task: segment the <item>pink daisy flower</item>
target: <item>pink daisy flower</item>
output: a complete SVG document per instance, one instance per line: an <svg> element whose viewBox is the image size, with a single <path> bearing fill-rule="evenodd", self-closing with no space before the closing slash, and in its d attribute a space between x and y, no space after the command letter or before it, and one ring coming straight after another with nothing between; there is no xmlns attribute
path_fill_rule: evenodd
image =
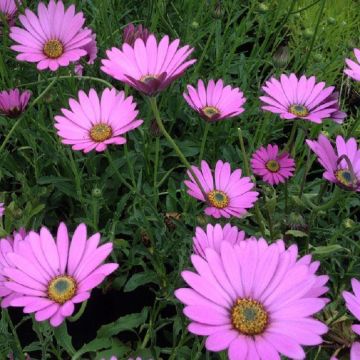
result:
<svg viewBox="0 0 360 360"><path fill-rule="evenodd" d="M231 224L227 224L223 227L219 224L214 225L208 224L206 228L206 232L200 227L196 227L195 237L193 237L193 249L194 253L201 256L205 259L205 252L206 248L212 248L218 252L220 252L220 248L222 241L227 241L232 244L236 244L245 239L245 232L240 230L235 226L231 226Z"/></svg>
<svg viewBox="0 0 360 360"><path fill-rule="evenodd" d="M189 171L187 173L190 179L184 182L188 189L188 194L197 199L207 203L207 207L204 212L210 216L217 218L223 217L228 218L232 216L241 217L245 214L247 209L251 208L257 200L259 193L255 191L251 191L255 185L249 177L241 177L242 173L241 169L237 169L232 173L230 163L218 160L215 169L215 174L213 175L207 161L201 161L201 169L195 166L191 166L193 171L200 182L205 193L204 195Z"/></svg>
<svg viewBox="0 0 360 360"><path fill-rule="evenodd" d="M232 88L228 85L224 87L223 81L221 79L216 82L214 80L210 80L206 88L202 80L198 80L198 85L197 89L190 85L187 85L188 94L184 92L183 96L189 106L199 113L202 118L208 121L215 121L237 116L241 114L244 110L243 105L246 101L242 91L238 88Z"/></svg>
<svg viewBox="0 0 360 360"><path fill-rule="evenodd" d="M360 50L356 48L354 50L354 54L356 58L357 62L357 63L354 61L350 59L345 59L346 65L347 63L348 68L345 69L344 72L346 74L350 77L357 81L360 81Z"/></svg>
<svg viewBox="0 0 360 360"><path fill-rule="evenodd" d="M37 63L38 70L48 69L55 71L61 66L68 66L70 62L77 62L82 56L86 56L87 52L83 47L87 44L92 41L91 30L85 30L83 27L85 20L82 12L75 14L75 6L71 5L65 11L63 1L58 1L50 0L48 7L42 1L38 5L38 15L34 14L30 9L25 9L25 15L20 15L19 19L24 28L16 27L11 27L10 37L17 43L10 48L20 53L16 58L21 61L25 61Z"/></svg>
<svg viewBox="0 0 360 360"><path fill-rule="evenodd" d="M360 320L360 282L354 278L351 280L353 293L345 291L342 294L345 301L347 309L350 311L357 320ZM351 349L351 357L350 355L351 360L356 360L360 359L360 342L354 342ZM356 324L352 326L352 330L358 335L360 335L360 324Z"/></svg>
<svg viewBox="0 0 360 360"><path fill-rule="evenodd" d="M151 96L165 89L173 81L182 75L188 67L197 61L194 59L186 61L187 57L195 50L187 45L179 48L180 39L177 39L169 43L169 36L164 36L158 44L154 35L150 35L145 42L140 37L135 40L134 46L124 43L120 49L114 47L106 52L109 59L102 59L102 71L116 79L121 81L150 96Z"/></svg>
<svg viewBox="0 0 360 360"><path fill-rule="evenodd" d="M7 308L12 300L17 297L17 293L9 289L5 286L5 282L9 280L5 275L3 271L4 267L14 266L10 259L8 259L7 254L9 253L18 251L19 245L21 242L25 241L26 233L24 229L21 229L17 232L15 231L12 236L8 236L7 238L0 239L0 297L2 298L1 305L2 308Z"/></svg>
<svg viewBox="0 0 360 360"><path fill-rule="evenodd" d="M262 177L263 181L271 185L282 183L285 183L287 179L293 176L295 169L295 161L287 152L283 152L279 154L279 150L277 145L268 144L266 148L262 147L255 152L252 156L251 161L251 165L253 173Z"/></svg>
<svg viewBox="0 0 360 360"><path fill-rule="evenodd" d="M139 38L143 40L143 42L146 42L149 36L155 34L153 34L146 28L141 25L135 26L131 23L124 28L122 38L123 36L123 42L128 44L132 47L134 47L135 41L135 40Z"/></svg>
<svg viewBox="0 0 360 360"><path fill-rule="evenodd" d="M0 12L2 16L1 15L0 22L0 33L1 35L1 30L3 26L2 19L3 16L5 18L8 25L9 26L10 26L14 25L15 21L15 17L18 9L15 0L0 0ZM19 0L18 3L21 4L21 0Z"/></svg>
<svg viewBox="0 0 360 360"><path fill-rule="evenodd" d="M321 134L320 133L318 140L306 140L307 144L318 157L318 160L325 170L323 177L329 181L332 182L345 189L360 192L360 149L357 148L356 138L351 138L346 142L342 136L337 136L336 141L336 152L334 149L328 138Z"/></svg>
<svg viewBox="0 0 360 360"><path fill-rule="evenodd" d="M4 203L1 202L0 205L0 217L4 217L3 216L5 212L5 208Z"/></svg>
<svg viewBox="0 0 360 360"><path fill-rule="evenodd" d="M99 152L104 151L108 145L113 144L121 145L126 143L126 139L123 135L141 125L144 120L137 120L138 111L132 97L126 97L123 91L117 93L115 89L105 89L100 98L94 89L90 89L88 96L83 90L78 92L79 101L72 99L68 100L71 110L61 109L63 116L59 115L55 116L57 133L62 139L62 143L67 144L71 144L73 150L82 150L85 154L94 149Z"/></svg>
<svg viewBox="0 0 360 360"><path fill-rule="evenodd" d="M87 53L86 57L87 59L87 64L90 65L94 64L95 60L97 57L98 47L97 49L96 34L94 33L91 34L91 38L92 40L90 42L83 46L83 48ZM79 63L75 65L75 71L74 71L76 75L81 76L83 75L83 72L84 66ZM85 28L85 30L90 30L92 29Z"/></svg>
<svg viewBox="0 0 360 360"><path fill-rule="evenodd" d="M339 111L339 104L338 93L334 93L334 86L326 87L324 82L316 83L315 76L308 78L304 75L298 79L295 74L286 75L282 74L279 81L273 77L265 83L262 88L266 95L259 97L263 103L262 109L268 111L279 114L281 119L305 119L315 123L321 123L324 119L329 118L338 123L342 123L344 118L346 117L346 113Z"/></svg>
<svg viewBox="0 0 360 360"><path fill-rule="evenodd" d="M4 273L10 280L4 283L9 290L15 291L20 295L10 301L10 305L24 307L24 313L35 313L35 318L38 322L50 319L50 324L55 327L60 325L65 318L73 314L75 304L83 302L90 297L90 291L101 283L106 276L110 274L118 268L118 264L114 263L103 264L104 259L112 252L113 243L107 243L99 246L101 234L97 233L88 238L86 224L80 224L76 229L70 242L65 223L61 223L58 228L56 242L47 227L42 227L39 233L31 231L28 236L28 240L20 243L17 252L7 253L7 258L12 262L12 266L3 268Z"/></svg>
<svg viewBox="0 0 360 360"><path fill-rule="evenodd" d="M176 290L174 295L185 304L184 313L191 321L188 329L191 333L207 337L205 345L209 351L222 351L227 349L229 360L274 360L280 358L280 354L292 359L305 359L304 345L317 345L322 343L321 335L327 332L327 326L312 317L327 304L323 299L308 294L317 278L310 270L308 265L291 261L292 255L288 250L282 251L277 244L268 245L264 239L249 239L233 245L226 241L222 242L220 254L211 248L206 249L206 260L196 254L191 257L195 272L183 271L181 276L190 287Z"/></svg>
<svg viewBox="0 0 360 360"><path fill-rule="evenodd" d="M24 111L28 104L29 100L31 96L31 91L26 90L21 93L18 88L7 91L0 92L0 114L5 115L9 117L14 118L18 117Z"/></svg>

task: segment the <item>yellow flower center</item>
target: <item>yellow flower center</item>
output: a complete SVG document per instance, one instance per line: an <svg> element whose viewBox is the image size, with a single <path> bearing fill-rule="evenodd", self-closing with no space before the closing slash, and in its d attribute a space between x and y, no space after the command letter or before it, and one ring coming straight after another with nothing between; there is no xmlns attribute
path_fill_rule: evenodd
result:
<svg viewBox="0 0 360 360"><path fill-rule="evenodd" d="M256 335L260 334L264 332L267 326L269 321L269 317L267 312L264 308L262 304L255 300L243 298L239 298L241 299L237 299L231 311L231 319L233 327L237 330L244 335Z"/></svg>
<svg viewBox="0 0 360 360"><path fill-rule="evenodd" d="M93 126L90 131L90 136L93 141L98 142L102 142L108 139L112 136L112 129L109 125L102 123L100 123Z"/></svg>
<svg viewBox="0 0 360 360"><path fill-rule="evenodd" d="M50 40L48 40L45 44L43 50L44 53L48 58L55 59L59 58L63 53L64 51L64 47L62 43L58 40L54 39Z"/></svg>
<svg viewBox="0 0 360 360"><path fill-rule="evenodd" d="M216 190L212 190L214 191L209 192L207 196L208 196L208 199L212 206L213 206L220 209L227 207L229 203L229 199L227 195L224 192Z"/></svg>
<svg viewBox="0 0 360 360"><path fill-rule="evenodd" d="M158 77L158 75L153 74L149 74L147 75L143 75L140 79L140 81L146 84L147 84L153 80L156 80Z"/></svg>
<svg viewBox="0 0 360 360"><path fill-rule="evenodd" d="M70 276L66 275L60 275L62 276L57 276L51 280L48 286L48 297L56 303L63 304L67 301L73 298L76 292L77 288L77 284L74 278Z"/></svg>
<svg viewBox="0 0 360 360"><path fill-rule="evenodd" d="M269 160L265 165L267 169L271 172L275 173L279 171L280 167L280 165L278 161L274 160Z"/></svg>
<svg viewBox="0 0 360 360"><path fill-rule="evenodd" d="M220 114L220 110L215 107L211 106L207 106L201 109L204 114L210 119L216 115Z"/></svg>
<svg viewBox="0 0 360 360"><path fill-rule="evenodd" d="M308 109L304 106L303 105L293 104L295 105L291 105L289 109L289 112L299 117L304 117L308 115L309 113Z"/></svg>
<svg viewBox="0 0 360 360"><path fill-rule="evenodd" d="M335 176L338 181L343 185L346 187L350 187L354 186L354 183L356 183L356 179L353 179L353 177L351 173L348 169L340 169L336 171L335 172Z"/></svg>

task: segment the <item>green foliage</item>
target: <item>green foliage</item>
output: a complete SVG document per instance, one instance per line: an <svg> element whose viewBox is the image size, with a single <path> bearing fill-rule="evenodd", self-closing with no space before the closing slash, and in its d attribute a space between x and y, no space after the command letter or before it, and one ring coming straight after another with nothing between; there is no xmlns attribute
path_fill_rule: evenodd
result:
<svg viewBox="0 0 360 360"><path fill-rule="evenodd" d="M335 202L333 187L323 181L314 157L308 157L304 139L317 137L321 130L333 137L337 134L359 137L359 87L343 77L344 57L352 57L352 47L359 47L360 4L353 0L270 0L260 2L256 0L174 0L72 0L77 9L85 12L86 22L97 34L98 58L93 66L85 65L84 78L73 77L73 65L59 70L57 74L38 72L33 63L17 62L5 28L0 43L0 89L18 86L33 91L32 100L47 91L23 117L5 147L0 150L1 199L7 206L0 236L6 236L19 227L36 230L44 224L54 231L60 221L65 221L71 230L81 222L87 223L89 233L100 232L103 240L114 242L113 260L120 264L119 270L101 286L102 295L116 297L116 308L106 308L113 320L91 333L82 317L77 323L83 326L81 331L71 330L73 323L56 329L28 318L14 328L4 310L0 323L0 359L12 352L21 358L26 351L33 359L107 359L114 354L123 359L136 355L157 359L226 359L225 353L205 353L203 338L189 334L181 307L174 297L174 289L184 286L179 273L189 265L194 228L214 221L204 216L202 205L187 195L183 184L185 168L163 136L155 137L151 134L152 113L148 102L132 89L125 89L138 103L144 125L127 136L127 145L109 147L113 163L102 153L83 154L61 144L54 128L54 117L80 89L88 90L92 87L100 92L109 83L119 90L125 87L100 71L100 59L105 58L105 50L121 44L122 29L130 22L140 23L160 35L166 34L196 48L197 63L158 98L162 120L190 163L198 162L205 124L186 104L181 95L187 84L193 84L199 79L222 78L226 83L240 87L247 98L245 113L239 118L211 124L203 157L213 165L217 159L229 160L234 168L244 167L239 146L237 128L241 126L248 158L258 146L271 142L286 143L290 130L287 123L259 110L260 87L271 75L286 72L307 73L340 89L343 108L350 115L342 127L327 121L323 126L301 124L293 152L297 160L297 172L286 188L280 185L275 189L260 184L262 198L259 202L267 237L273 240L284 237L289 244L298 243L301 255L310 251L321 263L321 272L331 276L329 296L338 306L324 312L323 319L331 329L325 346L307 350L307 359L328 359L339 348L345 360L351 340L349 316L342 312L341 292L349 287L350 278L360 274L360 256L358 212L360 201L358 195L341 190ZM251 235L261 235L255 215L252 210L245 219L231 221ZM0 116L0 147L15 121ZM28 337L22 326L33 323L32 337ZM293 221L289 212L302 216L301 224ZM87 307L83 315L99 320ZM23 4L34 9L37 2L24 0ZM106 304L96 299L100 311ZM339 322L348 331L338 332ZM117 172L125 179L120 182Z"/></svg>

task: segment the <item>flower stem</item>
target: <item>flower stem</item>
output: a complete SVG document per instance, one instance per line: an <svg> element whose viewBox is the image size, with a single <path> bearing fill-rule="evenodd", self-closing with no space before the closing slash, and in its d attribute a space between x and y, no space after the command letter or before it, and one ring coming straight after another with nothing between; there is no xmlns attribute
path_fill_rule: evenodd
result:
<svg viewBox="0 0 360 360"><path fill-rule="evenodd" d="M150 97L149 99L151 108L155 118L160 130L174 150L183 164L184 164L194 179L196 183L201 191L203 195L205 200L207 199L207 195L204 189L203 188L201 183L195 174L189 163L184 155L169 133L167 132L161 119L157 104L157 101L155 97Z"/></svg>
<svg viewBox="0 0 360 360"><path fill-rule="evenodd" d="M242 154L245 172L245 174L249 177L251 177L250 169L243 139L242 131L240 127L236 130L238 130L238 134L241 152ZM258 225L259 225L262 236L265 236L265 232L266 233L264 224L262 220L263 216L257 203L256 202L254 207L255 211L255 215L257 220Z"/></svg>
<svg viewBox="0 0 360 360"><path fill-rule="evenodd" d="M2 314L6 320L8 324L13 335L13 339L15 342L16 346L18 350L18 355L20 360L26 359L25 358L22 349L20 341L15 328L8 312L8 310L4 309L2 309Z"/></svg>
<svg viewBox="0 0 360 360"><path fill-rule="evenodd" d="M199 159L199 163L200 165L203 158L204 151L207 138L210 126L210 123L208 122L206 122L204 133L202 139L200 151Z"/></svg>
<svg viewBox="0 0 360 360"><path fill-rule="evenodd" d="M13 125L12 127L6 136L3 142L0 147L0 152L1 154L3 150L10 139L13 133L16 129L20 122L23 118L25 114L37 104L46 94L52 87L54 85L58 78L56 76L52 81L38 97L31 103L27 109L17 120Z"/></svg>
<svg viewBox="0 0 360 360"><path fill-rule="evenodd" d="M78 320L81 317L85 310L87 305L87 300L83 302L82 302L81 306L78 312L74 315L68 318L68 319L70 322L74 322Z"/></svg>
<svg viewBox="0 0 360 360"><path fill-rule="evenodd" d="M295 141L295 137L298 124L297 124L296 120L295 120L292 127L289 139L285 147L284 151L289 151L287 152L292 153L292 149L294 145Z"/></svg>

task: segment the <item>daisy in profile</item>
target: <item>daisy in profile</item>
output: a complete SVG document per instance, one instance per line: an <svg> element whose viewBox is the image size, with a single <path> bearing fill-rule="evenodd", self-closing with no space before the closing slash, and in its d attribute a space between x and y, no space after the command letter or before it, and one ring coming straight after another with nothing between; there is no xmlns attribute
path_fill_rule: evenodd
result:
<svg viewBox="0 0 360 360"><path fill-rule="evenodd" d="M357 81L360 81L360 50L356 48L354 50L354 54L356 58L357 62L354 61L350 59L345 59L346 65L347 63L348 68L345 69L344 72L346 74L353 79Z"/></svg>
<svg viewBox="0 0 360 360"><path fill-rule="evenodd" d="M12 89L8 91L4 91L0 92L0 115L4 115L11 118L15 118L22 114L27 106L31 96L31 92L27 90L20 92L20 90L16 88L17 89Z"/></svg>
<svg viewBox="0 0 360 360"><path fill-rule="evenodd" d="M83 49L87 52L86 59L87 64L90 65L94 64L95 60L97 57L98 47L97 49L96 34L92 32L91 37L92 39L88 44L84 45ZM79 76L83 75L84 66L79 63L75 65L75 74ZM86 31L89 28L85 28Z"/></svg>
<svg viewBox="0 0 360 360"><path fill-rule="evenodd" d="M4 283L5 287L18 293L17 297L10 301L10 305L22 307L25 313L35 313L35 320L40 321L49 320L51 325L55 327L60 325L65 318L73 314L75 305L88 299L92 289L96 287L110 274L117 269L118 264L114 263L102 264L112 250L112 243L106 243L99 246L101 234L97 233L88 238L86 224L80 224L76 229L70 242L67 228L63 222L58 226L56 241L47 228L43 226L39 233L31 231L28 235L28 240L20 243L17 251L8 253L7 258L11 261L12 265L2 270L9 280Z"/></svg>
<svg viewBox="0 0 360 360"><path fill-rule="evenodd" d="M112 77L125 83L131 86L147 95L152 96L163 90L184 73L187 68L197 61L194 59L190 60L186 60L194 50L188 45L179 48L180 41L179 38L169 43L169 37L165 36L158 42L154 35L150 35L145 41L141 38L137 38L132 46L125 42L120 49L114 47L106 52L108 58L102 60L102 65L101 70Z"/></svg>
<svg viewBox="0 0 360 360"><path fill-rule="evenodd" d="M103 151L111 144L121 145L126 143L126 139L123 135L141 125L144 121L136 119L138 112L132 97L125 97L124 91L118 92L114 89L105 89L100 98L94 89L90 89L88 96L84 91L79 91L78 96L79 100L69 99L70 110L61 109L63 115L55 116L55 126L63 144L71 144L73 150L81 150L85 153L95 150L99 152Z"/></svg>
<svg viewBox="0 0 360 360"><path fill-rule="evenodd" d="M16 17L17 11L17 5L15 1L16 0L0 0L0 35L2 32L3 23L3 18L5 18L6 22L9 27L13 25L14 25ZM17 4L21 4L21 0L19 0Z"/></svg>
<svg viewBox="0 0 360 360"><path fill-rule="evenodd" d="M294 73L288 75L282 74L279 80L273 77L265 83L262 88L266 95L260 97L262 104L262 109L274 113L279 114L281 119L304 119L318 124L322 123L324 119L328 118L340 124L347 115L339 110L339 104L338 93L334 92L334 86L326 87L324 82L316 83L315 75L309 78L303 75L298 79Z"/></svg>
<svg viewBox="0 0 360 360"><path fill-rule="evenodd" d="M246 214L247 210L252 207L257 200L259 193L251 190L256 186L248 177L242 177L242 173L241 169L237 169L232 173L230 163L218 160L213 174L207 162L202 160L201 165L201 169L195 166L191 166L193 171L200 182L205 193L204 195L189 171L187 173L190 179L184 182L188 189L188 194L193 197L208 204L205 210L205 214L218 218L223 217L228 218L233 217L241 217Z"/></svg>
<svg viewBox="0 0 360 360"><path fill-rule="evenodd" d="M307 144L318 157L318 160L325 170L323 177L327 180L336 184L345 189L360 192L360 150L357 145L355 138L350 138L347 142L340 134L336 139L336 149L334 149L328 138L320 133L318 140L306 140Z"/></svg>
<svg viewBox="0 0 360 360"><path fill-rule="evenodd" d="M214 225L210 224L207 224L205 232L201 227L196 227L195 236L193 239L193 247L194 253L201 256L205 259L205 250L208 248L212 248L219 252L222 241L227 241L232 244L236 244L245 239L245 232L240 230L235 226L231 226L231 224L227 224L223 227L219 224Z"/></svg>
<svg viewBox="0 0 360 360"><path fill-rule="evenodd" d="M0 298L2 298L1 305L2 308L7 308L10 304L11 300L15 299L17 297L17 293L9 289L5 286L5 282L9 280L2 270L6 267L11 267L13 264L9 258L8 260L7 254L13 252L17 252L21 242L25 241L26 233L24 229L20 229L19 231L15 231L12 236L5 238L0 239Z"/></svg>
<svg viewBox="0 0 360 360"><path fill-rule="evenodd" d="M37 14L35 14L29 9L25 9L25 15L20 15L19 19L24 28L11 27L10 36L17 44L11 47L14 51L19 52L16 58L21 61L24 61L37 63L38 70L44 70L48 68L54 72L61 66L67 66L72 62L76 62L82 57L87 55L84 46L92 41L91 30L82 28L85 22L82 12L75 13L75 6L71 5L66 10L62 1L50 0L48 7L42 2L38 3Z"/></svg>
<svg viewBox="0 0 360 360"><path fill-rule="evenodd" d="M244 110L243 106L246 101L242 91L238 88L233 88L228 85L225 87L221 79L216 82L214 80L210 80L206 87L202 80L198 80L198 84L197 89L190 85L187 85L188 93L183 92L183 97L191 108L198 112L201 117L207 121L216 121L240 115Z"/></svg>
<svg viewBox="0 0 360 360"><path fill-rule="evenodd" d="M145 43L150 35L154 35L146 28L142 26L142 24L135 26L131 23L124 28L122 36L123 40L123 42L128 44L133 47L134 47L135 40L138 38L142 39Z"/></svg>
<svg viewBox="0 0 360 360"><path fill-rule="evenodd" d="M292 177L295 170L295 162L293 158L286 152L279 153L279 150L277 145L268 144L266 148L262 147L255 152L252 156L251 161L251 166L253 173L262 177L263 181L271 185L276 185L280 183L284 183L291 177Z"/></svg>
<svg viewBox="0 0 360 360"><path fill-rule="evenodd" d="M229 360L259 360L280 359L280 355L292 359L305 359L306 355L302 346L322 344L321 336L327 332L327 326L313 317L318 312L326 306L326 300L308 294L318 276L305 264L291 261L293 255L288 250L282 251L276 243L268 245L265 240L251 238L234 245L226 241L221 242L220 253L211 248L206 248L206 258L192 254L191 261L196 271L183 271L182 276L189 287L176 290L174 295L185 305L184 314L190 321L188 329L191 333L206 337L205 346L207 350L216 352L227 350Z"/></svg>
<svg viewBox="0 0 360 360"><path fill-rule="evenodd" d="M345 290L342 294L345 301L347 309L349 310L358 321L360 321L360 283L357 279L353 278L351 281L352 285L353 293L346 291ZM356 360L360 359L360 342L354 342L352 346L351 351L350 360ZM360 335L360 325L356 324L352 326L352 330L358 335Z"/></svg>

